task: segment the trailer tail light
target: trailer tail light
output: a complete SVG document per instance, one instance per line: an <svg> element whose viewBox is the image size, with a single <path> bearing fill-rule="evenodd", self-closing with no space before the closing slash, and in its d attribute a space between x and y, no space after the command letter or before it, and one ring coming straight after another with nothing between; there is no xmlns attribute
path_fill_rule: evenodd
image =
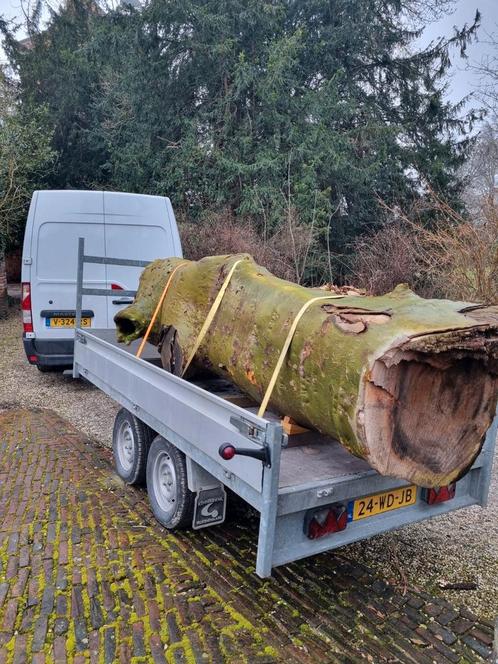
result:
<svg viewBox="0 0 498 664"><path fill-rule="evenodd" d="M445 502L454 498L456 490L456 481L451 484L437 488L425 489L423 493L423 497L426 502L430 505L441 503Z"/></svg>
<svg viewBox="0 0 498 664"><path fill-rule="evenodd" d="M32 333L33 331L32 313L31 298L30 283L22 283L21 308L22 312L23 330L26 333Z"/></svg>
<svg viewBox="0 0 498 664"><path fill-rule="evenodd" d="M331 533L339 532L346 529L348 521L348 513L345 505L340 504L338 505L331 505L309 513L305 519L305 533L309 539L317 539Z"/></svg>

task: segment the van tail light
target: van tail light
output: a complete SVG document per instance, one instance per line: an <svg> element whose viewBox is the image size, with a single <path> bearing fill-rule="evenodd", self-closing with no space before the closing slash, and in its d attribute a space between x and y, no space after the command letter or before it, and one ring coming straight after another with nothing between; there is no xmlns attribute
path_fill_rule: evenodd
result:
<svg viewBox="0 0 498 664"><path fill-rule="evenodd" d="M424 500L430 505L442 503L452 499L455 497L456 489L456 482L449 485L436 488L426 489L424 490L423 495Z"/></svg>
<svg viewBox="0 0 498 664"><path fill-rule="evenodd" d="M305 519L305 533L309 539L317 539L331 533L339 532L346 529L348 521L348 513L345 505L331 505L309 513Z"/></svg>
<svg viewBox="0 0 498 664"><path fill-rule="evenodd" d="M115 283L111 283L111 290L115 290L119 291L120 290L124 290L123 287Z"/></svg>
<svg viewBox="0 0 498 664"><path fill-rule="evenodd" d="M32 311L31 298L31 294L30 283L22 283L21 308L22 312L23 330L26 333L32 333L33 331Z"/></svg>

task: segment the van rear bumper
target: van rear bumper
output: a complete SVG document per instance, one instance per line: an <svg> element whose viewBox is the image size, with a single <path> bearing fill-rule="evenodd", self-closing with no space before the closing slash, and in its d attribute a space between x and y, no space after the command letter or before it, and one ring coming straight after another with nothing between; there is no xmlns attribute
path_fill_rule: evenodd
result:
<svg viewBox="0 0 498 664"><path fill-rule="evenodd" d="M27 339L23 334L23 344L26 355L30 364L37 365L41 367L53 367L70 368L73 364L74 340L70 339L55 339L51 340Z"/></svg>

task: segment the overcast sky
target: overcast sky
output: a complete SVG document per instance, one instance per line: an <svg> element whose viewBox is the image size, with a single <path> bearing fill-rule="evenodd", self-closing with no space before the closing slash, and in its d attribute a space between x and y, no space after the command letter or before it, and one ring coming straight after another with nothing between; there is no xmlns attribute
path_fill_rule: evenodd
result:
<svg viewBox="0 0 498 664"><path fill-rule="evenodd" d="M424 32L421 42L425 44L438 37L451 34L454 26L462 27L466 23L472 23L477 9L482 13L482 21L478 41L470 46L468 50L468 64L476 64L493 51L487 42L491 33L498 35L498 0L457 0L454 12L435 23L428 25ZM460 60L455 52L453 60L455 62L449 83L448 94L452 101L457 101L474 90L479 81L478 75L467 66L465 62ZM14 18L22 15L20 7L20 0L0 0L0 13L9 18ZM4 55L0 53L0 60ZM58 4L56 0L53 4Z"/></svg>
<svg viewBox="0 0 498 664"><path fill-rule="evenodd" d="M478 64L485 57L493 54L493 50L488 42L493 32L498 39L498 0L458 0L455 5L455 11L450 15L445 16L439 21L427 26L421 40L424 44L438 37L450 35L454 26L461 28L465 23L471 24L478 9L482 13L481 26L478 33L478 40L469 46L467 53L468 60L463 60L455 53L453 59L454 64L448 88L448 95L452 101L457 101L474 90L479 81L479 75L468 66Z"/></svg>

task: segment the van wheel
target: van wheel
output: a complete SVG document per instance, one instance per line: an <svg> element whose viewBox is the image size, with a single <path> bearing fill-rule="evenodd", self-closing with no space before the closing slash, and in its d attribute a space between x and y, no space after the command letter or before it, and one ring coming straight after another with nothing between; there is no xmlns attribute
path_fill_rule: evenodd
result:
<svg viewBox="0 0 498 664"><path fill-rule="evenodd" d="M147 462L147 489L152 510L155 517L163 526L169 529L183 529L191 526L193 518L195 494L189 490L187 480L187 473L185 455L169 442L160 436L157 436L152 443Z"/></svg>
<svg viewBox="0 0 498 664"><path fill-rule="evenodd" d="M129 485L144 484L146 476L147 456L154 433L151 428L123 407L118 413L115 419L112 440L115 465L117 473Z"/></svg>

